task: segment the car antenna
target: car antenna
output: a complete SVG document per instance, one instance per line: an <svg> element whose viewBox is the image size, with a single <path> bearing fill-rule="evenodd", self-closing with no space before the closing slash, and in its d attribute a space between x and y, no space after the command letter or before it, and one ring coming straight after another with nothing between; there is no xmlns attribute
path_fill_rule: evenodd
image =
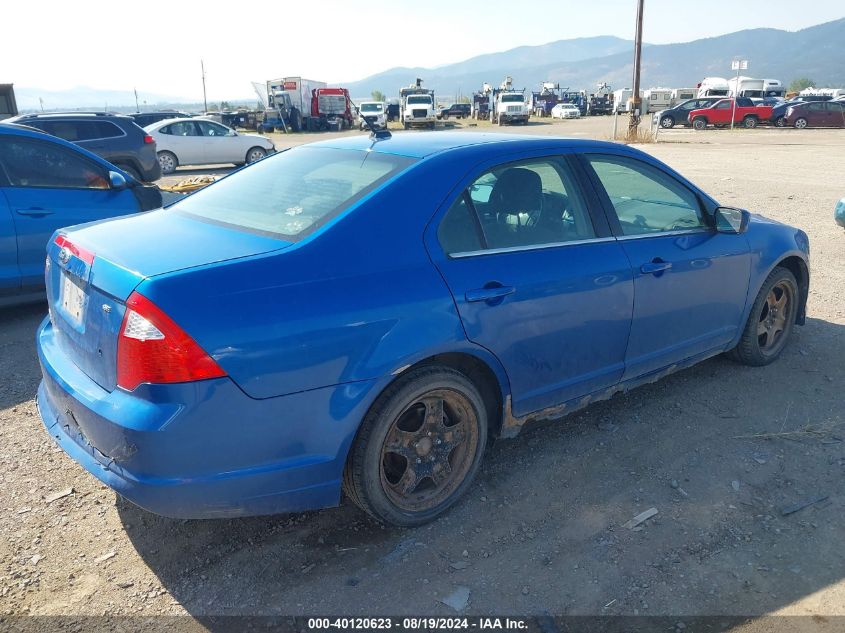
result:
<svg viewBox="0 0 845 633"><path fill-rule="evenodd" d="M370 137L374 142L377 141L392 138L392 134L386 127L382 130L377 130L371 122L367 120L366 116L363 115L359 107L357 107L358 113L364 123L371 131ZM385 119L386 121L386 114Z"/></svg>

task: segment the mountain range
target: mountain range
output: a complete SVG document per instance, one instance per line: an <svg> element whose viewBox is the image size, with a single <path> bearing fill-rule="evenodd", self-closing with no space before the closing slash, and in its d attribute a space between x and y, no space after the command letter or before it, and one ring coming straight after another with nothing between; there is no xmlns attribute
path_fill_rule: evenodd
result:
<svg viewBox="0 0 845 633"><path fill-rule="evenodd" d="M772 29L751 29L685 43L643 46L641 87L693 87L705 76L731 76L731 61L737 57L750 60L747 75L779 79L787 84L796 78L810 77L820 86L845 86L845 46L845 18L796 31ZM537 89L542 81L552 81L573 89L594 90L597 83L606 82L614 88L630 87L632 83L633 57L633 42L615 37L604 36L557 41L539 46L525 46L502 52L478 56L458 63L432 68L394 68L361 80L344 84L355 98L367 96L374 90L379 90L389 97L398 96L399 89L419 77L438 94L469 94L487 82L497 86L507 76L512 76L515 87Z"/></svg>
<svg viewBox="0 0 845 633"><path fill-rule="evenodd" d="M497 87L506 76L511 76L516 87L537 90L541 82L554 81L564 88L594 90L597 84L606 82L615 89L632 86L633 42L612 35L562 40L535 46L522 46L505 51L481 55L456 63L435 67L396 67L360 80L342 83L355 99L369 98L372 91L379 90L389 98L398 96L399 89L410 84L418 77L440 97L471 93L487 82ZM641 87L693 87L705 76L731 76L731 60L737 57L749 60L749 69L743 73L755 77L776 78L787 84L796 78L807 77L815 81L817 86L845 87L845 18L796 31L772 29L751 29L685 43L654 45L643 44ZM83 88L55 91L16 87L18 109L38 109L40 96L48 109L135 106L132 92ZM139 99L151 106L183 106L188 99L166 95L143 93ZM234 104L254 104L254 99L241 97L227 100ZM250 94L249 83L245 78L243 95Z"/></svg>

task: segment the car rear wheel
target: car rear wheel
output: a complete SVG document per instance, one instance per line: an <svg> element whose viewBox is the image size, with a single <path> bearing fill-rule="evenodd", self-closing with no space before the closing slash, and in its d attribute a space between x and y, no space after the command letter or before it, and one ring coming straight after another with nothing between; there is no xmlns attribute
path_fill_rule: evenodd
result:
<svg viewBox="0 0 845 633"><path fill-rule="evenodd" d="M707 120L702 117L698 117L693 120L692 126L696 130L702 130L706 129L707 125Z"/></svg>
<svg viewBox="0 0 845 633"><path fill-rule="evenodd" d="M265 157L266 156L266 152L263 148L259 147L253 147L247 152L246 157L246 164L252 163Z"/></svg>
<svg viewBox="0 0 845 633"><path fill-rule="evenodd" d="M465 375L448 367L430 366L412 370L400 378L381 395L365 418L353 444L344 472L343 487L346 494L355 504L380 522L406 527L418 526L440 516L466 492L480 467L487 438L487 417L484 402L476 387Z"/></svg>
<svg viewBox="0 0 845 633"><path fill-rule="evenodd" d="M781 267L776 267L763 284L752 307L748 320L738 345L731 353L734 359L746 365L759 366L769 364L779 357L787 342L795 323L799 297L797 281L790 271Z"/></svg>
<svg viewBox="0 0 845 633"><path fill-rule="evenodd" d="M794 125L795 128L799 129L803 129L807 127L808 123L807 119L801 117L797 119L796 118Z"/></svg>
<svg viewBox="0 0 845 633"><path fill-rule="evenodd" d="M757 118L753 116L746 116L743 120L743 124L745 128L750 129L756 128L758 124Z"/></svg>
<svg viewBox="0 0 845 633"><path fill-rule="evenodd" d="M176 169L178 165L178 159L174 154L168 151L161 151L157 154L162 174L172 174Z"/></svg>
<svg viewBox="0 0 845 633"><path fill-rule="evenodd" d="M780 127L781 128L786 127L786 121L784 116L780 116L776 118L774 122L776 127Z"/></svg>
<svg viewBox="0 0 845 633"><path fill-rule="evenodd" d="M661 127L665 129L670 129L674 127L675 123L673 116L665 116L661 118L660 123Z"/></svg>

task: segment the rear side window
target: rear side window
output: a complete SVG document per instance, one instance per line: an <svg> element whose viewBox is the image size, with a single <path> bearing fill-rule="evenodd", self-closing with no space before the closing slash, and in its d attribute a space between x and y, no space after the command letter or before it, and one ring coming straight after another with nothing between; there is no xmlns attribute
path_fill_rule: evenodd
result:
<svg viewBox="0 0 845 633"><path fill-rule="evenodd" d="M107 121L39 120L31 124L54 136L73 142L109 138L119 137L124 135L123 131L113 123Z"/></svg>
<svg viewBox="0 0 845 633"><path fill-rule="evenodd" d="M4 166L11 185L15 187L94 189L109 189L108 175L105 169L66 149L53 144L23 140L5 140L0 146L0 162Z"/></svg>
<svg viewBox="0 0 845 633"><path fill-rule="evenodd" d="M592 222L566 162L558 157L551 157L504 164L481 174L469 187L444 217L438 230L438 237L445 253L452 254L491 249L517 249L587 240L596 237Z"/></svg>
<svg viewBox="0 0 845 633"><path fill-rule="evenodd" d="M365 151L302 147L286 151L267 160L261 161L194 194L169 208L216 223L293 240L300 239L326 223L384 182L415 162L412 158Z"/></svg>

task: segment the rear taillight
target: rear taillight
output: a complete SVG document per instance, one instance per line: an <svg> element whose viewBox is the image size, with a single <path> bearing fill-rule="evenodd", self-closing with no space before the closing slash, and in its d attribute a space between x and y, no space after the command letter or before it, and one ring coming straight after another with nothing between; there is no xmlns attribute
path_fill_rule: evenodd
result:
<svg viewBox="0 0 845 633"><path fill-rule="evenodd" d="M144 138L144 143L146 144L150 144L154 143L154 138L150 135L145 135Z"/></svg>
<svg viewBox="0 0 845 633"><path fill-rule="evenodd" d="M55 238L54 242L60 249L64 250L68 253L73 255L89 265L93 264L94 257L94 253L77 245L72 242L64 235L60 235Z"/></svg>
<svg viewBox="0 0 845 633"><path fill-rule="evenodd" d="M132 292L126 303L127 307L119 335L117 353L117 385L127 390L133 390L142 383L180 383L226 376L225 371L187 334L170 318L150 300L137 292Z"/></svg>

